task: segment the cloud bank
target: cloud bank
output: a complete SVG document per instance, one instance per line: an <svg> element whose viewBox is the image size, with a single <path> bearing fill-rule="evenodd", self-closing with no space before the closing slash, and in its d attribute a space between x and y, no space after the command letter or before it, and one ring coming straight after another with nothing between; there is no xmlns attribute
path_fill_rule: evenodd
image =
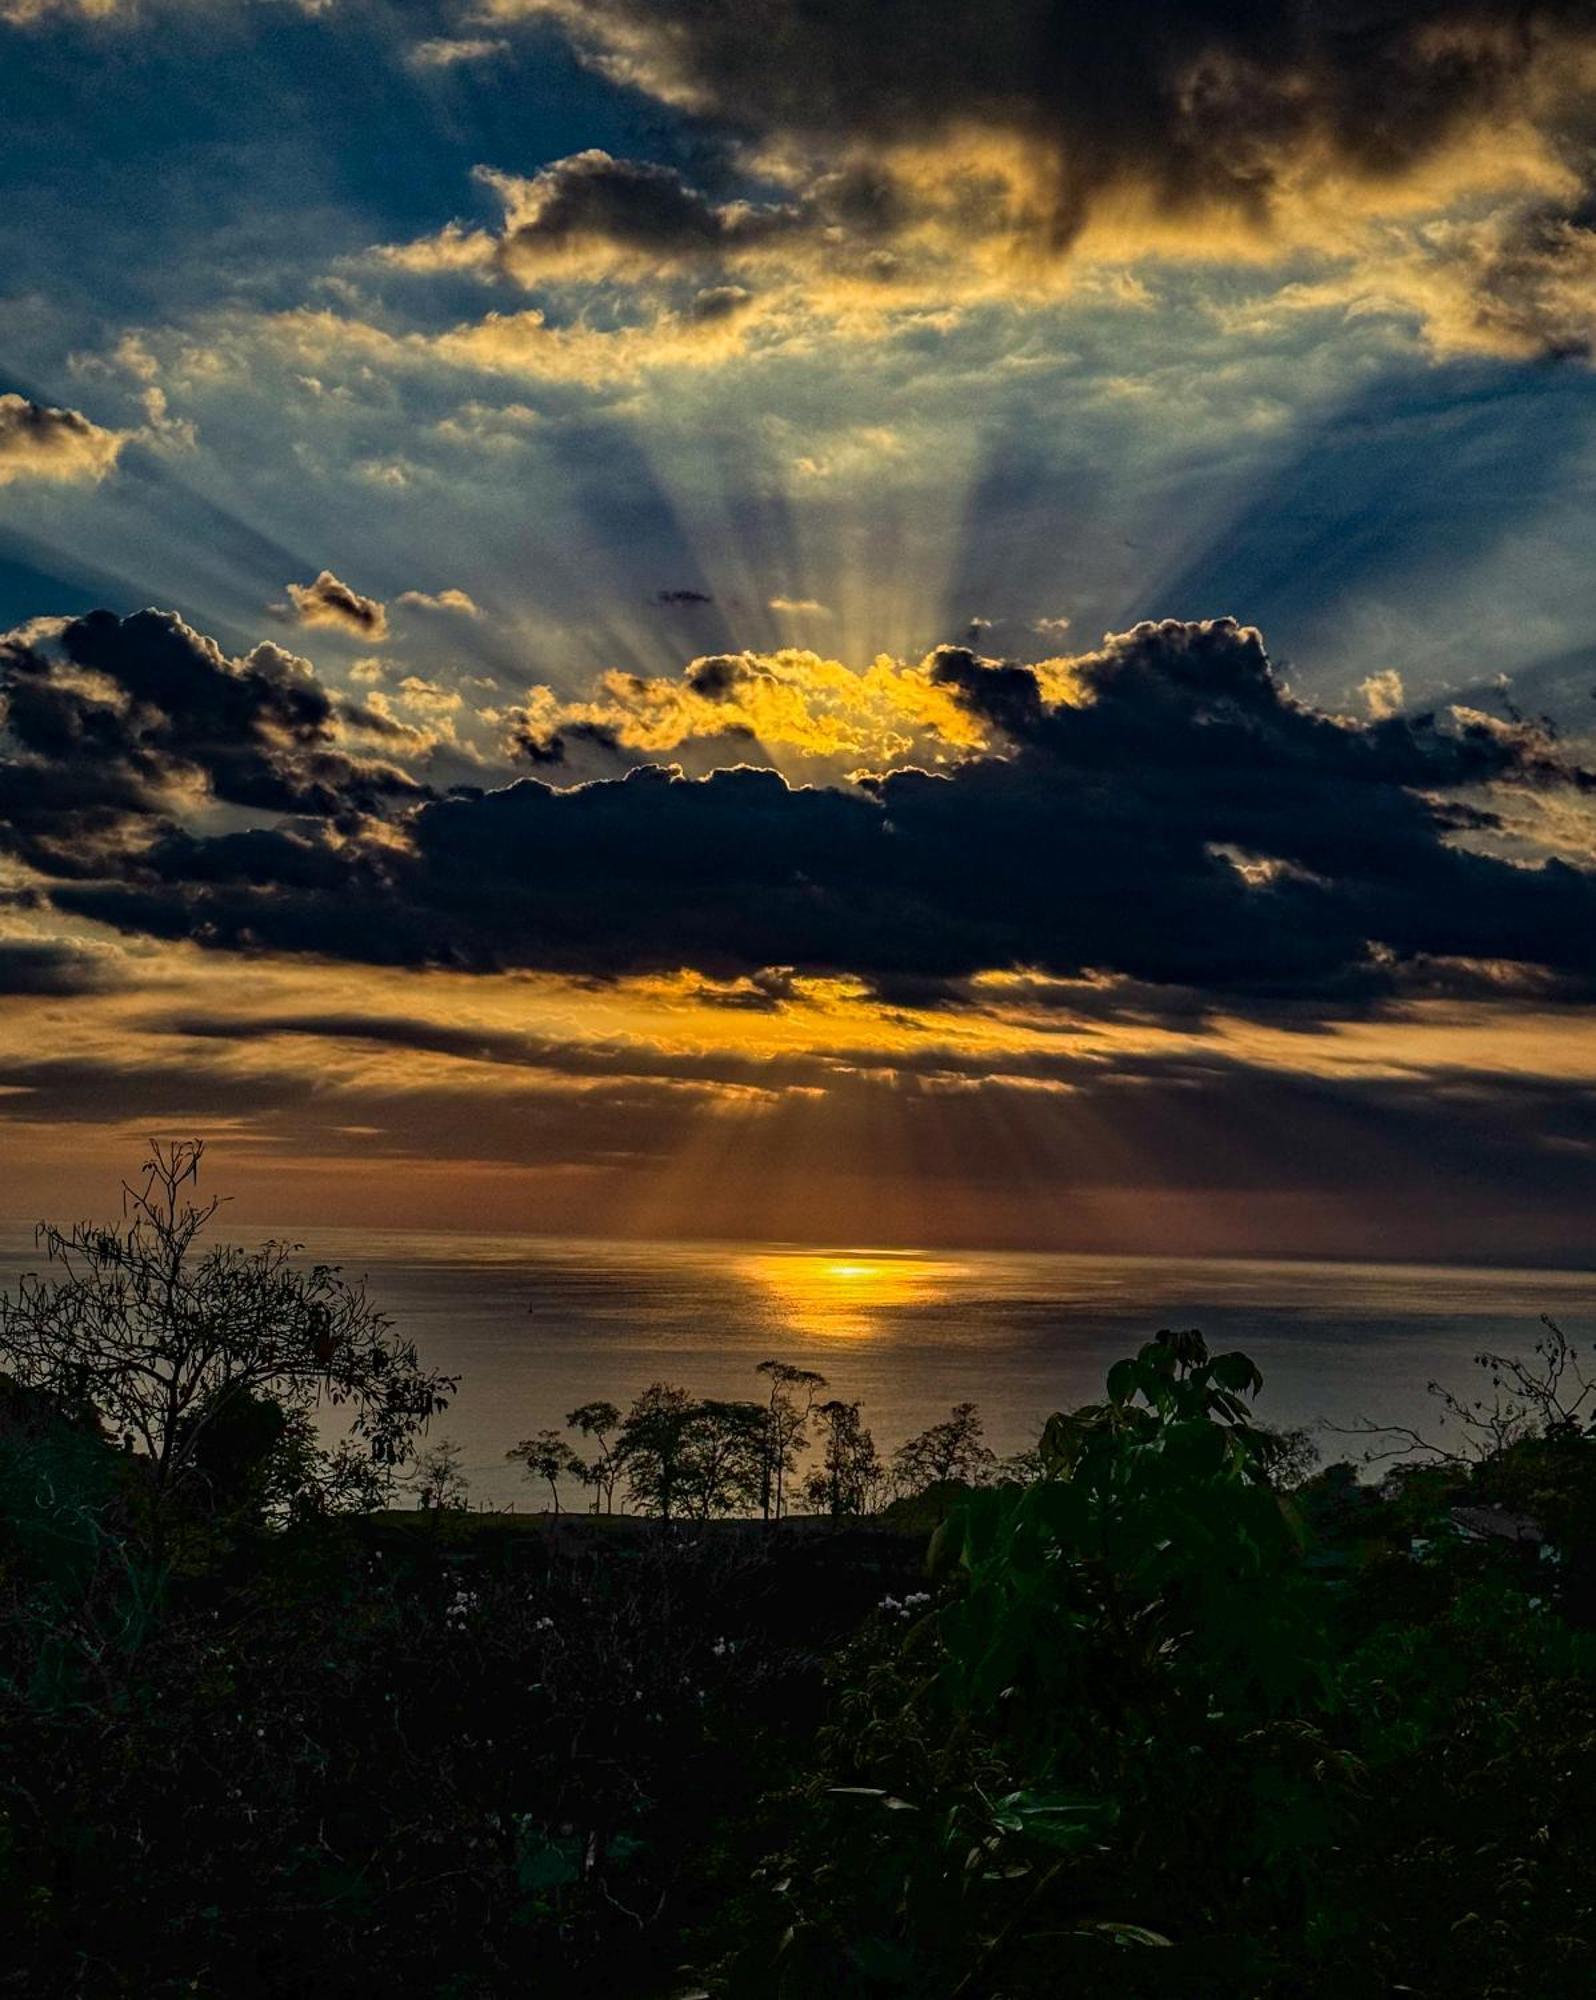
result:
<svg viewBox="0 0 1596 2000"><path fill-rule="evenodd" d="M478 259L527 284L579 273L786 267L829 287L916 288L933 266L968 289L1025 288L1070 251L1111 259L1150 254L1262 257L1312 250L1354 259L1367 309L1370 279L1392 307L1424 319L1439 347L1515 354L1585 352L1596 324L1589 207L1596 112L1596 45L1584 0L1331 0L1319 5L1138 0L1110 11L1031 0L975 10L955 0L859 9L840 0L488 0L491 17L554 21L608 77L707 123L732 161L776 192L762 198L694 186L674 170L588 151L554 163L529 181L493 176L507 204L503 233L470 239ZM1438 237L1418 225L1465 204Z"/></svg>
<svg viewBox="0 0 1596 2000"><path fill-rule="evenodd" d="M419 796L423 788L395 765L356 754L344 746L350 732L335 700L306 661L267 641L237 660L171 613L148 610L120 620L106 610L61 623L54 635L33 631L0 640L0 845L47 876L92 877L142 868L148 841L175 838L182 823L218 804L269 815L292 814L338 823L378 813L390 799Z"/></svg>
<svg viewBox="0 0 1596 2000"><path fill-rule="evenodd" d="M1542 727L1482 714L1330 716L1287 692L1255 631L1226 620L1142 625L1073 660L1028 667L945 646L909 675L969 732L945 771L900 767L845 786L794 787L772 769L734 765L695 779L656 764L564 790L536 779L436 798L398 767L353 754L349 719L303 663L268 645L235 662L171 614L70 621L50 648L13 640L6 650L5 844L43 877L59 909L147 936L192 939L218 950L310 953L352 963L494 971L515 967L609 979L686 969L724 980L779 967L863 979L882 993L957 995L960 983L998 972L1129 983L1178 1013L1225 1008L1325 1018L1435 993L1586 1001L1596 989L1596 872L1561 858L1517 862L1489 850L1519 797L1585 797L1594 781ZM741 698L747 661L697 661L686 688L701 703ZM250 809L251 823L223 829L206 823L211 800Z"/></svg>

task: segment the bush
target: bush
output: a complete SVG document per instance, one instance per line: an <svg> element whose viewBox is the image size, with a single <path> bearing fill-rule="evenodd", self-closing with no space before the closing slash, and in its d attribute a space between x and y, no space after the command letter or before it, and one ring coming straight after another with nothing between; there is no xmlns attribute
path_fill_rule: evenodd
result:
<svg viewBox="0 0 1596 2000"><path fill-rule="evenodd" d="M1596 1906L1586 1867L1596 1799L1596 1664L1591 1641L1533 1595L1511 1553L1446 1546L1442 1524L1451 1486L1430 1497L1436 1556L1396 1555L1425 1480L1380 1499L1337 1473L1293 1499L1276 1489L1280 1442L1251 1420L1258 1374L1241 1355L1210 1356L1196 1334L1165 1334L1110 1372L1105 1402L1052 1421L1042 1439L1043 1479L968 1493L937 1534L935 1601L908 1612L894 1603L839 1660L815 1772L788 1797L778 1848L727 1923L722 1990L739 1995L1029 1995L1059 1990L1120 1995L1570 1994L1583 1990ZM1309 1541L1304 1515L1364 1546L1372 1514L1388 1517L1390 1554L1363 1567Z"/></svg>

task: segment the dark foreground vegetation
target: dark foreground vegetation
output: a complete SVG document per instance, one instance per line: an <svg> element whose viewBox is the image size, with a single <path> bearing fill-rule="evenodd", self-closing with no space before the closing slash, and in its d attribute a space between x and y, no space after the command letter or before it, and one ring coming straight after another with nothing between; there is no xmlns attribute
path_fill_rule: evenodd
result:
<svg viewBox="0 0 1596 2000"><path fill-rule="evenodd" d="M1552 1327L1525 1362L1488 1358L1478 1400L1444 1398L1438 1442L1382 1434L1383 1477L1312 1456L1254 1420L1257 1371L1190 1332L1162 1332L1110 1372L1102 1402L1052 1419L1024 1461L993 1463L966 1410L865 1479L858 1409L776 1370L758 1406L639 1400L652 1459L609 1405L583 1465L599 1515L489 1516L462 1511L423 1429L452 1392L334 1272L307 1272L279 1253L202 1252L189 1153L160 1156L125 1229L48 1236L46 1275L0 1304L0 1989L33 1995L797 1996L1219 1995L1584 1996L1596 1937L1596 1445L1578 1357ZM350 1418L349 1443L329 1451L310 1422L319 1399ZM778 1453L751 1409L802 1414ZM423 1510L383 1505L421 1458ZM616 1489L652 1492L651 1515L610 1515ZM816 1511L788 1517L793 1485Z"/></svg>

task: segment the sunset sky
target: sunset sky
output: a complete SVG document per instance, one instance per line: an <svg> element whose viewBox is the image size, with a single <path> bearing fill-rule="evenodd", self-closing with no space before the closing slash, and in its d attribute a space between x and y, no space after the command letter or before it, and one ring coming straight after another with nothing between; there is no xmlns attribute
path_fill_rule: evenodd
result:
<svg viewBox="0 0 1596 2000"><path fill-rule="evenodd" d="M102 1206L147 1134L203 1135L248 1220L903 1244L1596 1262L1596 35L1588 0L986 0L0 0L0 1216Z"/></svg>

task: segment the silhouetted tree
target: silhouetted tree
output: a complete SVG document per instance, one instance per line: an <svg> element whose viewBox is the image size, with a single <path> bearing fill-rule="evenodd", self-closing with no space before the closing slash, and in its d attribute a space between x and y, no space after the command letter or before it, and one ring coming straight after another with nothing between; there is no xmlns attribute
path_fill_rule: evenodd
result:
<svg viewBox="0 0 1596 2000"><path fill-rule="evenodd" d="M1326 1424L1335 1433L1392 1440L1387 1450L1364 1452L1365 1463L1422 1455L1439 1464L1458 1466L1491 1458L1533 1438L1572 1439L1596 1434L1596 1378L1585 1375L1574 1345L1555 1321L1542 1314L1543 1336L1534 1343L1531 1359L1488 1351L1474 1355L1474 1365L1488 1377L1492 1396L1469 1398L1431 1380L1427 1391L1441 1407L1440 1425L1453 1424L1451 1441L1442 1443L1407 1425L1380 1425L1364 1419L1350 1426Z"/></svg>
<svg viewBox="0 0 1596 2000"><path fill-rule="evenodd" d="M560 1513L559 1480L565 1476L585 1482L589 1479L589 1468L557 1430L545 1429L531 1438L523 1440L506 1453L506 1459L521 1464L528 1480L542 1480L548 1485L555 1514Z"/></svg>
<svg viewBox="0 0 1596 2000"><path fill-rule="evenodd" d="M966 1402L955 1405L947 1419L902 1443L893 1456L894 1474L906 1491L917 1492L935 1484L958 1480L975 1486L989 1479L996 1464L995 1454L983 1443L983 1422L974 1403Z"/></svg>
<svg viewBox="0 0 1596 2000"><path fill-rule="evenodd" d="M1039 1442L998 1459L995 1469L996 1477L1001 1481L1025 1485L1032 1484L1046 1475Z"/></svg>
<svg viewBox="0 0 1596 2000"><path fill-rule="evenodd" d="M1283 1429L1260 1424L1258 1430L1272 1482L1280 1491L1295 1491L1311 1478L1319 1466L1321 1455L1310 1431L1303 1427Z"/></svg>
<svg viewBox="0 0 1596 2000"><path fill-rule="evenodd" d="M587 1462L586 1478L594 1490L593 1512L598 1512L601 1496L605 1512L613 1512L614 1495L621 1467L609 1440L621 1424L622 1414L617 1405L608 1401L599 1400L587 1403L568 1413L566 1419L567 1426L598 1442L598 1455Z"/></svg>
<svg viewBox="0 0 1596 2000"><path fill-rule="evenodd" d="M274 1465L297 1458L295 1446L303 1440L290 1434L290 1415L274 1398L234 1388L216 1412L199 1411L189 1478L196 1503L217 1519L264 1516Z"/></svg>
<svg viewBox="0 0 1596 2000"><path fill-rule="evenodd" d="M827 1512L834 1518L859 1515L872 1511L880 1489L883 1470L871 1432L860 1420L861 1403L833 1399L819 1405L814 1413L821 1425L822 1464L810 1472L805 1483L805 1496L814 1510Z"/></svg>
<svg viewBox="0 0 1596 2000"><path fill-rule="evenodd" d="M421 1449L416 1455L406 1483L416 1492L420 1509L438 1514L449 1511L464 1511L468 1501L469 1481L461 1466L465 1451L456 1441L443 1439Z"/></svg>
<svg viewBox="0 0 1596 2000"><path fill-rule="evenodd" d="M829 1385L820 1373L772 1359L757 1365L756 1372L768 1377L771 1385L766 1411L766 1434L759 1500L764 1519L780 1518L784 1511L786 1477L796 1470L800 1456L808 1440L807 1425L818 1393Z"/></svg>
<svg viewBox="0 0 1596 2000"><path fill-rule="evenodd" d="M158 1523L166 1500L216 1454L210 1439L218 1426L231 1423L270 1429L326 1403L351 1409L351 1431L378 1466L391 1467L408 1459L418 1433L446 1406L456 1381L421 1368L413 1343L394 1338L391 1323L331 1266L297 1267L293 1244L197 1247L221 1202L189 1199L203 1159L203 1142L154 1143L139 1185L125 1184L122 1227L40 1225L37 1235L53 1275L26 1275L0 1302L0 1364L20 1383L93 1408L147 1463Z"/></svg>
<svg viewBox="0 0 1596 2000"><path fill-rule="evenodd" d="M629 1496L640 1509L670 1520L683 1511L689 1474L691 1436L698 1405L686 1389L656 1382L637 1397L621 1424L614 1456L626 1475Z"/></svg>
<svg viewBox="0 0 1596 2000"><path fill-rule="evenodd" d="M739 1506L750 1508L758 1504L767 1464L768 1411L758 1402L695 1399L685 1390L657 1382L637 1398L621 1425L613 1456L626 1475L630 1499L642 1510L669 1520L684 1517L706 1519Z"/></svg>
<svg viewBox="0 0 1596 2000"><path fill-rule="evenodd" d="M691 1511L700 1519L758 1504L769 1469L767 1407L757 1402L709 1400L698 1403L688 1433L685 1459Z"/></svg>

